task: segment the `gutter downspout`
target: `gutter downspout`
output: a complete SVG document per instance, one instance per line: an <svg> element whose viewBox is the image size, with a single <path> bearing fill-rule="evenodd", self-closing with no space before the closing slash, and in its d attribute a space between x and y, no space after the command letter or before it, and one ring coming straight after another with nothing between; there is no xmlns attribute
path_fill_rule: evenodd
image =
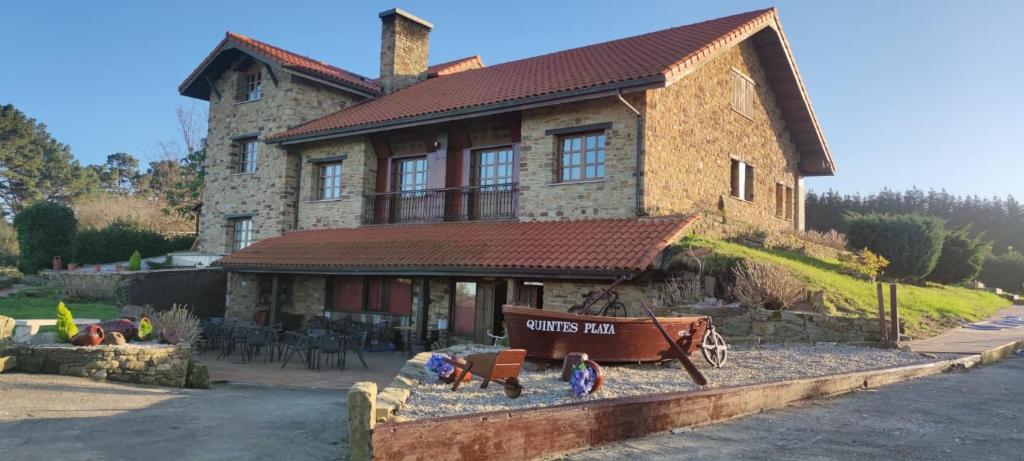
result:
<svg viewBox="0 0 1024 461"><path fill-rule="evenodd" d="M299 212L301 204L302 178L303 161L301 153L296 154L298 165L297 164L296 185L293 215L293 224L292 231L297 231L299 223Z"/></svg>
<svg viewBox="0 0 1024 461"><path fill-rule="evenodd" d="M644 143L644 120L640 112L632 105L623 98L621 90L616 93L619 100L630 110L637 116L636 133L636 171L635 176L636 216L641 217L646 215L644 208L642 189Z"/></svg>

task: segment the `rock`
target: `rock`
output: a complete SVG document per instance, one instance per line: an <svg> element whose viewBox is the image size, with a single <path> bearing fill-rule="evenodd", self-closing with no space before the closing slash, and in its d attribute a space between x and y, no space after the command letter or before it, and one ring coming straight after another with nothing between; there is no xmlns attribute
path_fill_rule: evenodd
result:
<svg viewBox="0 0 1024 461"><path fill-rule="evenodd" d="M375 425L377 388L376 384L371 382L358 382L353 385L348 394L347 403L350 455L349 459L355 461L373 460L371 440L372 431Z"/></svg>
<svg viewBox="0 0 1024 461"><path fill-rule="evenodd" d="M208 389L210 388L210 382L208 370L206 366L194 360L189 362L188 371L186 377L186 381L185 385L189 388Z"/></svg>
<svg viewBox="0 0 1024 461"><path fill-rule="evenodd" d="M15 328L15 320L12 318L4 316L0 316L0 343L2 343L9 340L13 337L13 333Z"/></svg>
<svg viewBox="0 0 1024 461"><path fill-rule="evenodd" d="M117 332L110 332L104 336L102 344L107 345L125 345L126 341L125 337L121 333Z"/></svg>
<svg viewBox="0 0 1024 461"><path fill-rule="evenodd" d="M91 379L98 380L105 380L107 377L107 373L105 369L101 369L94 371L90 376Z"/></svg>
<svg viewBox="0 0 1024 461"><path fill-rule="evenodd" d="M14 369L17 365L17 360L16 356L7 356L3 357L0 357L0 373L2 373Z"/></svg>

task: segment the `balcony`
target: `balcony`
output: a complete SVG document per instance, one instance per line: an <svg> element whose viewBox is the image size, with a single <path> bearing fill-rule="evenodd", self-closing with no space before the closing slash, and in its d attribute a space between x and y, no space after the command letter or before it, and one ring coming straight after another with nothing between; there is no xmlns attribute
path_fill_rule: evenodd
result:
<svg viewBox="0 0 1024 461"><path fill-rule="evenodd" d="M507 219L516 218L517 208L518 182L495 185L431 189L416 191L376 193L364 195L364 210L362 224L379 224Z"/></svg>

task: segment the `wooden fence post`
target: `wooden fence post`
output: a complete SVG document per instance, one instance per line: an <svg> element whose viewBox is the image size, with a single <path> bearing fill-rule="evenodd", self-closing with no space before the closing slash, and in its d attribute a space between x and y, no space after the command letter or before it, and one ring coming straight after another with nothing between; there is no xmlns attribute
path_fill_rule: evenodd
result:
<svg viewBox="0 0 1024 461"><path fill-rule="evenodd" d="M898 347L900 338L899 323L899 316L897 296L897 283L890 283L890 307L891 311L890 313L891 329L890 340L894 345Z"/></svg>
<svg viewBox="0 0 1024 461"><path fill-rule="evenodd" d="M878 308L878 318L880 333L880 342L886 342L888 339L887 328L885 320L885 304L883 286L881 282L876 282L876 289Z"/></svg>

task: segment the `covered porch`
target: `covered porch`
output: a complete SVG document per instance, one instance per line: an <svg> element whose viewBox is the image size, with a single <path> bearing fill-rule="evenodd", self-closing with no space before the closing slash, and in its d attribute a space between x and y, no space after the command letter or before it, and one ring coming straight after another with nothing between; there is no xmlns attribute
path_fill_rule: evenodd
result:
<svg viewBox="0 0 1024 461"><path fill-rule="evenodd" d="M696 216L655 218L525 222L471 222L369 227L298 232L264 240L216 262L228 271L227 317L251 318L296 329L315 318L379 326L377 338L388 338L369 347L381 349L425 349L464 343L491 344L494 338L505 336L501 306L511 304L565 311L591 291L596 291L621 276L637 276L658 269L666 248L681 237ZM643 287L623 286L621 291L631 305L639 304Z"/></svg>

